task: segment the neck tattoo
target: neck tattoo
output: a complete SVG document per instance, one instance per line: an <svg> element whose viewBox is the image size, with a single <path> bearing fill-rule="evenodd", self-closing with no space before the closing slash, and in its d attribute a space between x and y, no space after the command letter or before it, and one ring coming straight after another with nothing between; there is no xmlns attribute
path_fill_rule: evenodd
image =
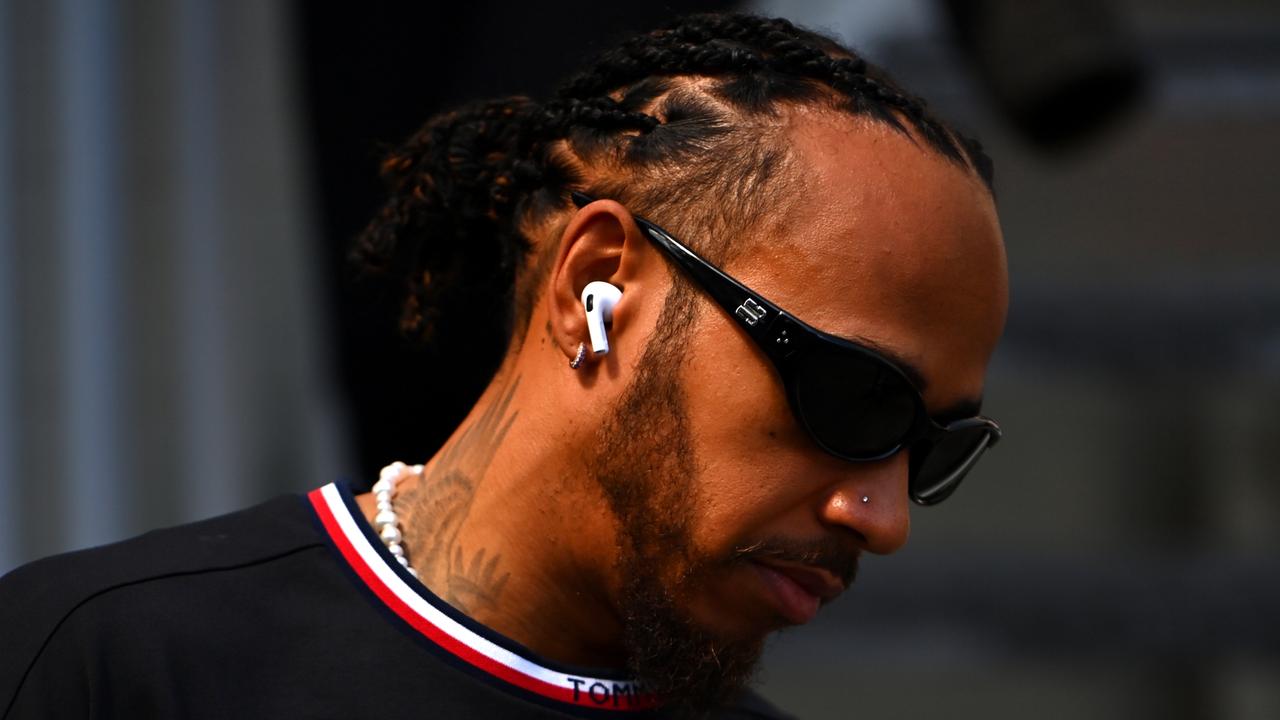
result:
<svg viewBox="0 0 1280 720"><path fill-rule="evenodd" d="M404 544L404 536L399 527L399 519L394 507L394 499L397 493L397 483L406 474L412 472L421 478L424 465L409 466L402 462L396 461L380 470L380 478L372 489L375 495L377 512L374 519L374 526L387 549L410 574L417 578L419 573L410 566Z"/></svg>

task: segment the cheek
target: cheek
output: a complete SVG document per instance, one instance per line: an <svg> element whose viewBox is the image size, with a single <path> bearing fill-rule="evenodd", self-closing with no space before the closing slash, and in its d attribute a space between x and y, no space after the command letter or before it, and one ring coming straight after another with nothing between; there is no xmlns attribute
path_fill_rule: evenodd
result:
<svg viewBox="0 0 1280 720"><path fill-rule="evenodd" d="M682 374L691 441L695 454L699 503L694 518L695 545L702 551L720 556L737 546L781 530L773 528L790 516L800 514L810 492L804 480L804 457L812 453L811 443L795 421L773 367L728 319L707 311L701 318L683 363Z"/></svg>

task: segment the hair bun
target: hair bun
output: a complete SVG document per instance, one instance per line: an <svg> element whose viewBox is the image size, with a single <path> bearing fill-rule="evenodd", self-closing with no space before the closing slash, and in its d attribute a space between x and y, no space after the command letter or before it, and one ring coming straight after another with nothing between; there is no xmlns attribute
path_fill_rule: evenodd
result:
<svg viewBox="0 0 1280 720"><path fill-rule="evenodd" d="M536 103L522 96L472 103L433 118L385 158L380 168L390 198L360 235L353 250L354 261L374 270L414 269L404 280L408 293L401 319L402 330L425 341L436 337L442 309L462 303L497 302L494 311L509 305L513 274L528 246L512 222L522 191L541 183L541 173L527 155L536 138L531 119L540 111Z"/></svg>

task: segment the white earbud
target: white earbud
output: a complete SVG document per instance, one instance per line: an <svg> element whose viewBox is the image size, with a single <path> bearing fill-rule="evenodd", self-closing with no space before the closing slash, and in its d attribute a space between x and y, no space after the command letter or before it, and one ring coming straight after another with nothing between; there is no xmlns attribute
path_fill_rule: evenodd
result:
<svg viewBox="0 0 1280 720"><path fill-rule="evenodd" d="M585 311L593 353L601 355L609 353L609 345L606 333L605 324L611 321L613 308L620 298L622 290L606 281L593 281L588 283L582 292L581 298Z"/></svg>

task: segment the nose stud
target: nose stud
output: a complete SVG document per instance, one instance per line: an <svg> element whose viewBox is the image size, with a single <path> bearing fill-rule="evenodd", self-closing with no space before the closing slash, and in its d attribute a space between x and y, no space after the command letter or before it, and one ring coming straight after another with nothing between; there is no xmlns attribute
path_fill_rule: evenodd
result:
<svg viewBox="0 0 1280 720"><path fill-rule="evenodd" d="M864 504L868 504L870 501L870 497L865 495L861 497L861 502Z"/></svg>

